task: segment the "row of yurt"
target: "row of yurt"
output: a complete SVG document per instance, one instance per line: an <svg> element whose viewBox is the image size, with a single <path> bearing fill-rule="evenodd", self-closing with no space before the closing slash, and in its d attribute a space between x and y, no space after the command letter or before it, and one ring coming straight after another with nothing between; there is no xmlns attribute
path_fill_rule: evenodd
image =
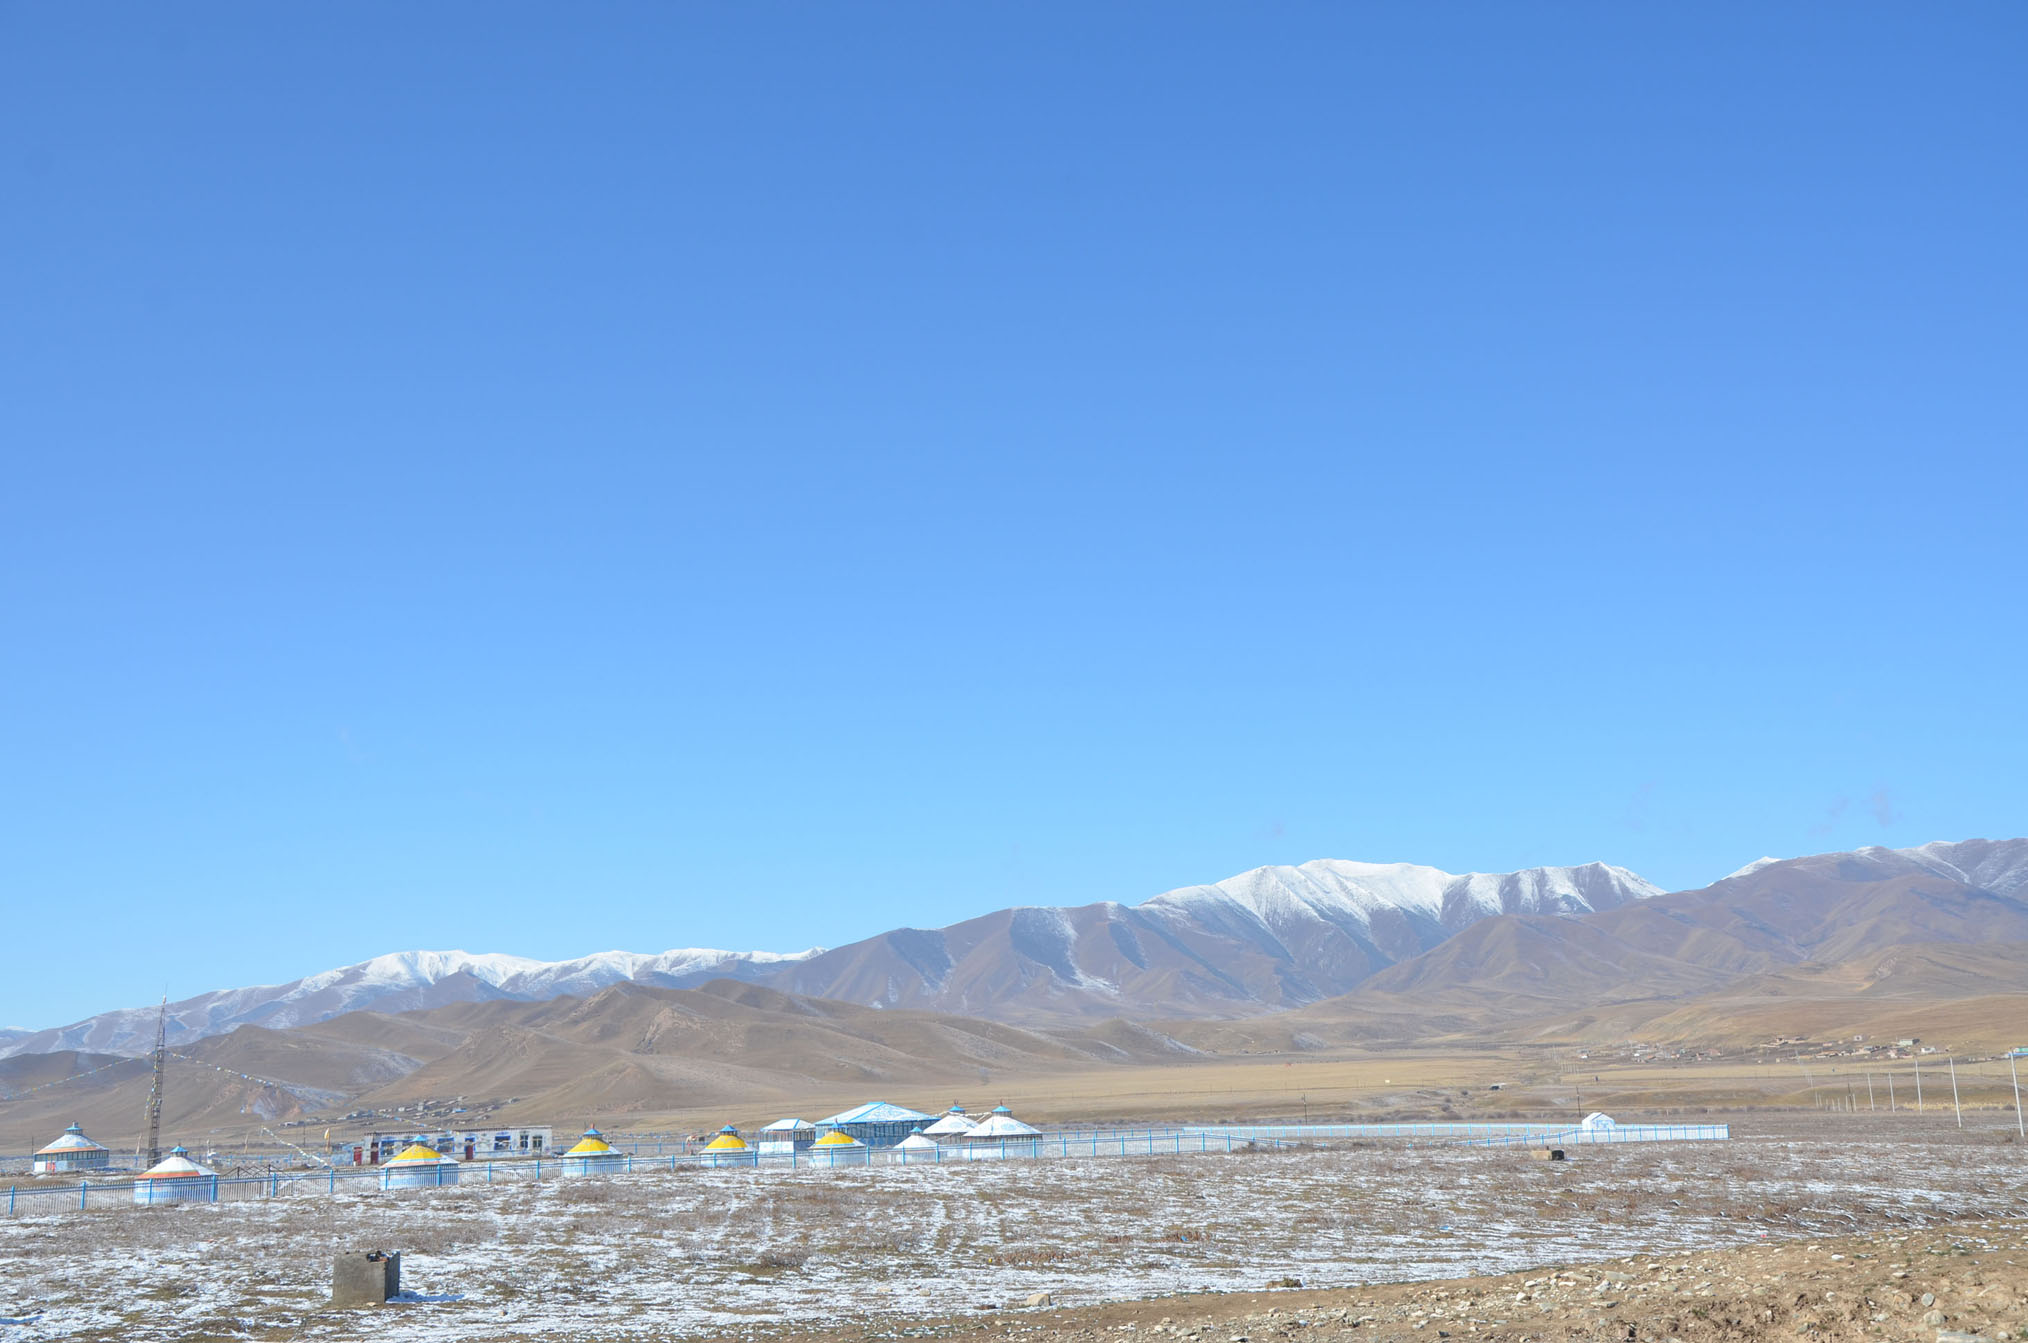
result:
<svg viewBox="0 0 2028 1343"><path fill-rule="evenodd" d="M79 1124L72 1122L57 1139L34 1153L31 1160L32 1173L39 1174L103 1171L109 1169L111 1152L85 1135Z"/></svg>
<svg viewBox="0 0 2028 1343"><path fill-rule="evenodd" d="M188 1202L216 1202L218 1194L217 1175L190 1159L187 1150L180 1145L173 1148L168 1157L136 1177L133 1187L134 1204L147 1206Z"/></svg>

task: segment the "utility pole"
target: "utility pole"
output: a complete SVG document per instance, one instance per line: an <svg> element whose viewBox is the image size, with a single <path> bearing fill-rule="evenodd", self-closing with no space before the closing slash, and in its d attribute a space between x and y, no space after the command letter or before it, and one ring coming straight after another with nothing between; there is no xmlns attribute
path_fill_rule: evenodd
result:
<svg viewBox="0 0 2028 1343"><path fill-rule="evenodd" d="M1869 1113L1875 1109L1873 1080L1869 1071L1867 1077L1869 1097Z"/></svg>
<svg viewBox="0 0 2028 1343"><path fill-rule="evenodd" d="M162 1160L160 1145L160 1125L166 1053L166 1011L167 999L165 990L158 1019L158 1031L153 1056L153 1076L147 1108L148 1130L148 1168L152 1168Z"/></svg>
<svg viewBox="0 0 2028 1343"><path fill-rule="evenodd" d="M1919 1115L1923 1112L1922 1090L1919 1059L1914 1059L1913 1064Z"/></svg>
<svg viewBox="0 0 2028 1343"><path fill-rule="evenodd" d="M2017 1052L2010 1052L2009 1060L2017 1111L2017 1131L2023 1138L2028 1138L2028 1124L2024 1126L2021 1095L2016 1062Z"/></svg>
<svg viewBox="0 0 2028 1343"><path fill-rule="evenodd" d="M1959 1094L1955 1077L1954 1056L1947 1056L1947 1061L1950 1071L1954 1109L1957 1120L1957 1125L1961 1130L1963 1127L1962 1112L1959 1100Z"/></svg>

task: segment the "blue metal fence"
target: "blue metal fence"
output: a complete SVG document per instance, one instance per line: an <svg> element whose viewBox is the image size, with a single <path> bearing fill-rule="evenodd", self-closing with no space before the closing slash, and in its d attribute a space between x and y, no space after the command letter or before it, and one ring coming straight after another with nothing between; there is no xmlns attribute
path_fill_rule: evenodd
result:
<svg viewBox="0 0 2028 1343"><path fill-rule="evenodd" d="M1729 1125L1625 1125L1417 1123L1178 1126L1140 1129L1055 1130L1027 1137L952 1143L931 1149L859 1148L843 1161L819 1148L775 1153L751 1149L730 1161L731 1154L679 1150L658 1155L629 1152L609 1173L673 1172L735 1165L758 1170L789 1171L845 1165L870 1166L959 1163L967 1161L1151 1156L1243 1151L1352 1140L1389 1140L1408 1144L1486 1147L1729 1140ZM386 1188L386 1167L356 1166L245 1176L207 1176L180 1183L173 1201L215 1202L329 1195L366 1181ZM10 1185L4 1193L7 1214L171 1202L155 1181L128 1179ZM534 1181L566 1174L567 1158L485 1160L437 1168L423 1186L476 1182Z"/></svg>

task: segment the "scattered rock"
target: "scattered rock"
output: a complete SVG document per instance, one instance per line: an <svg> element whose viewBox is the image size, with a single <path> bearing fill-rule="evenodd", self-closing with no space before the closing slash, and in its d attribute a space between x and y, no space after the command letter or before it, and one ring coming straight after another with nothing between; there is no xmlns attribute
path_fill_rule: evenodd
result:
<svg viewBox="0 0 2028 1343"><path fill-rule="evenodd" d="M1046 1292L1039 1292L1028 1295L1025 1300L1025 1305L1029 1307L1043 1307L1055 1305L1053 1294Z"/></svg>

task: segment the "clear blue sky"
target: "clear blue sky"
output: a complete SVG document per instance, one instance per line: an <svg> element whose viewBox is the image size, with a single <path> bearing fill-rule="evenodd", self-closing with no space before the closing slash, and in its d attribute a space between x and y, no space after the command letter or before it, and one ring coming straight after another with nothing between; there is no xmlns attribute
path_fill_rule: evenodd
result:
<svg viewBox="0 0 2028 1343"><path fill-rule="evenodd" d="M1682 888L1761 855L2028 832L2023 618L2028 490L2028 8L1886 5L83 5L0 4L0 887L9 932L0 1024L33 1025L426 945L558 957L611 947L827 945L1017 904L1130 900L1267 863L1339 856L1487 870L1605 858ZM82 920L49 955L27 949L42 912Z"/></svg>

